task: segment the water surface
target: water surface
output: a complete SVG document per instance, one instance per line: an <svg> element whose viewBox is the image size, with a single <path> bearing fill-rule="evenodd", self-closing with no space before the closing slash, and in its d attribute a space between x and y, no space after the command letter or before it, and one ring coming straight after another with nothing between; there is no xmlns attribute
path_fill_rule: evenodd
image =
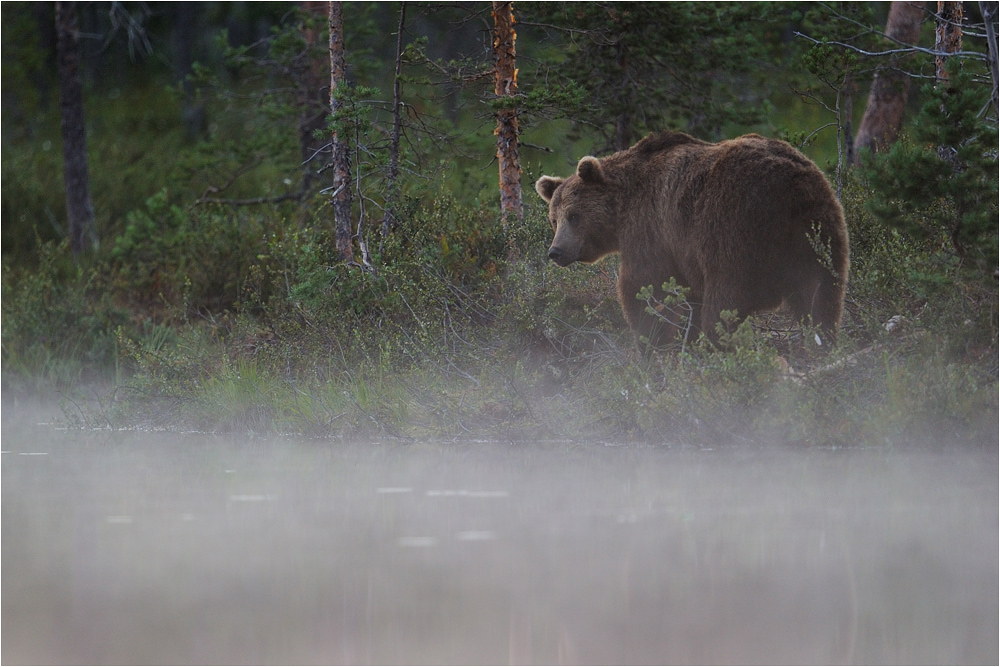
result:
<svg viewBox="0 0 1000 667"><path fill-rule="evenodd" d="M58 430L34 409L7 403L2 419L2 662L7 663L998 663L998 482L996 450L948 446L813 448L748 445L712 448L558 443L366 443Z"/></svg>

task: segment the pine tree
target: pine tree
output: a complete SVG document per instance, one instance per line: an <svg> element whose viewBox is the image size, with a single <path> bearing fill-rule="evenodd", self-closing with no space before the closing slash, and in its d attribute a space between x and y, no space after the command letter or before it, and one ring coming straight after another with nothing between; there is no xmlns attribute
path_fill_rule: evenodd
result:
<svg viewBox="0 0 1000 667"><path fill-rule="evenodd" d="M60 87L60 105L64 160L64 170L67 216L71 249L75 255L95 245L94 213L91 195L86 146L82 83L80 68L81 60L76 2L57 2L55 8L57 35L58 66Z"/></svg>
<svg viewBox="0 0 1000 667"><path fill-rule="evenodd" d="M519 154L519 122L517 108L508 103L497 110L497 124L495 132L497 139L497 158L499 163L501 208L505 227L510 224L509 215L521 220L523 216L521 185L521 170ZM493 2L494 34L493 46L495 91L497 98L506 102L517 96L517 70L515 64L515 45L514 16L510 2Z"/></svg>
<svg viewBox="0 0 1000 667"><path fill-rule="evenodd" d="M749 81L763 74L754 67L766 57L761 35L772 26L772 9L768 3L745 3L653 2L649 3L539 3L525 9L526 21L564 32L566 41L560 61L554 64L553 71L585 91L585 104L573 115L582 128L596 128L607 142L597 150L623 150L651 131L678 129L706 139L722 139L727 123L750 124L761 121L765 105L752 96Z"/></svg>
<svg viewBox="0 0 1000 667"><path fill-rule="evenodd" d="M336 245L341 258L348 263L353 262L353 255L351 209L352 201L350 156L347 138L335 130L332 137L333 186L335 191L332 196L336 231ZM330 100L331 110L335 117L342 104L340 89L346 86L346 66L343 23L343 2L331 1L329 5Z"/></svg>
<svg viewBox="0 0 1000 667"><path fill-rule="evenodd" d="M925 241L947 238L953 251L966 268L992 275L998 260L998 182L997 127L980 116L990 92L985 86L979 85L956 65L948 73L945 85L926 85L923 92L927 100L914 124L912 140L895 143L888 152L865 161L865 172L875 189L869 208L886 222L917 239Z"/></svg>

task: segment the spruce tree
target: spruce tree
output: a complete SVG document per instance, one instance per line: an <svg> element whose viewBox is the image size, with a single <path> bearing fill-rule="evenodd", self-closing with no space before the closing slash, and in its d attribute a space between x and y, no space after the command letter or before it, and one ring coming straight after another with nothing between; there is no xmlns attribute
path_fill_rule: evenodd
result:
<svg viewBox="0 0 1000 667"><path fill-rule="evenodd" d="M931 242L947 239L954 254L961 260L963 268L990 275L996 270L998 258L998 138L996 124L981 115L988 101L990 90L978 84L964 71L952 71L945 85L924 87L923 94L927 100L914 124L910 139L893 145L889 152L866 159L864 172L875 191L867 206L882 220L918 240Z"/></svg>

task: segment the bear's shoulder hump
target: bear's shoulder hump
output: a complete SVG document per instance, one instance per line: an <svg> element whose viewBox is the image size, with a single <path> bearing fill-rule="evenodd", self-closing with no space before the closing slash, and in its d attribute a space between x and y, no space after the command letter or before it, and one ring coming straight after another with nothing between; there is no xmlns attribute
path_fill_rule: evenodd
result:
<svg viewBox="0 0 1000 667"><path fill-rule="evenodd" d="M634 151L645 156L668 151L678 146L684 145L695 144L703 145L705 142L681 132L669 131L663 131L663 132L651 134L639 141L633 148Z"/></svg>

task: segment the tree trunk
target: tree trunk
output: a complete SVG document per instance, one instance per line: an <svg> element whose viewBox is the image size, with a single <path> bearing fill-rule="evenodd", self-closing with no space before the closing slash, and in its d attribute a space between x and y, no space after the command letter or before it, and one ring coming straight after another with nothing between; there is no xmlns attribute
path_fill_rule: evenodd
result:
<svg viewBox="0 0 1000 667"><path fill-rule="evenodd" d="M854 164L858 162L863 151L880 152L895 142L902 124L910 86L910 79L900 68L906 56L894 57L875 73L867 105L854 142ZM919 39L923 13L919 3L895 0L891 5L885 31L887 36L906 44L916 45Z"/></svg>
<svg viewBox="0 0 1000 667"><path fill-rule="evenodd" d="M80 46L76 2L55 2L55 13L57 40L57 54L60 90L61 125L63 141L65 190L70 243L74 255L95 246L97 241L94 225L94 214L89 182L83 102L82 81L80 69Z"/></svg>
<svg viewBox="0 0 1000 667"><path fill-rule="evenodd" d="M997 16L998 2L979 1L979 5L984 21L985 30L987 38L988 54L992 83L992 101L995 112L998 108L998 91L1000 91L1000 83L998 73L998 44L996 20Z"/></svg>
<svg viewBox="0 0 1000 667"><path fill-rule="evenodd" d="M327 118L324 90L326 86L324 81L323 62L314 51L318 48L321 35L311 20L314 16L318 20L324 8L321 0L304 0L300 5L305 15L305 25L302 32L304 43L304 62L298 70L297 93L296 103L298 108L299 118L298 126L303 170L302 179L302 191L307 191L311 187L317 172L313 162L319 153L323 152L316 145L316 132L323 129Z"/></svg>
<svg viewBox="0 0 1000 667"><path fill-rule="evenodd" d="M962 48L962 31L963 9L962 2L949 2L939 1L937 5L935 50L938 54L935 61L936 67L936 86L946 86L948 82L947 61L950 54L959 52ZM961 240L963 228L964 211L962 202L956 199L954 221L951 228L951 241L958 257L964 259L968 251ZM959 173L965 169L958 159L957 147L948 145L938 145L937 150L938 157L950 165L954 175Z"/></svg>
<svg viewBox="0 0 1000 667"><path fill-rule="evenodd" d="M401 129L401 76L403 45L403 32L405 20L406 6L404 1L400 7L400 11L397 34L397 42L393 94L393 126L390 139L390 152L387 179L387 194L382 227L382 235L383 239L388 236L391 231L396 225L395 216L398 194L399 152Z"/></svg>
<svg viewBox="0 0 1000 667"><path fill-rule="evenodd" d="M346 137L340 136L335 130L332 137L333 203L337 248L341 259L348 263L353 262L353 253L351 211L352 192L351 187L350 154ZM343 3L339 1L329 1L329 20L330 84L330 106L332 114L336 116L341 105L336 95L339 87L346 85L346 65L343 26Z"/></svg>
<svg viewBox="0 0 1000 667"><path fill-rule="evenodd" d="M174 33L175 57L175 75L180 83L183 95L182 104L182 115L186 137L192 142L204 131L205 121L205 106L195 101L193 88L188 76L193 72L194 54L194 44L196 36L198 14L200 10L198 2L176 2Z"/></svg>
<svg viewBox="0 0 1000 667"><path fill-rule="evenodd" d="M497 156L499 164L501 204L504 226L509 226L509 215L513 214L519 220L523 218L521 183L521 169L519 159L519 123L517 110L513 103L517 90L517 70L515 66L515 44L516 36L511 2L493 2L493 16L495 24L493 45L495 70L495 95L501 99L508 98L506 105L497 112Z"/></svg>
<svg viewBox="0 0 1000 667"><path fill-rule="evenodd" d="M962 32L963 6L962 2L947 2L939 0L936 22L936 31L935 50L940 54L936 56L936 76L938 84L948 81L948 75L946 69L947 55L961 51L962 47Z"/></svg>
<svg viewBox="0 0 1000 667"><path fill-rule="evenodd" d="M854 108L854 96L856 87L852 74L848 73L845 77L843 88L843 100L840 121L842 123L844 143L843 150L843 158L844 166L848 167L857 160L857 147L854 136L853 124Z"/></svg>
<svg viewBox="0 0 1000 667"><path fill-rule="evenodd" d="M628 103L633 96L630 90L629 82L631 74L628 70L628 59L624 43L616 46L616 59L618 79L618 103L620 110L615 119L614 151L622 151L627 149L632 145L633 133L631 115L631 107Z"/></svg>

